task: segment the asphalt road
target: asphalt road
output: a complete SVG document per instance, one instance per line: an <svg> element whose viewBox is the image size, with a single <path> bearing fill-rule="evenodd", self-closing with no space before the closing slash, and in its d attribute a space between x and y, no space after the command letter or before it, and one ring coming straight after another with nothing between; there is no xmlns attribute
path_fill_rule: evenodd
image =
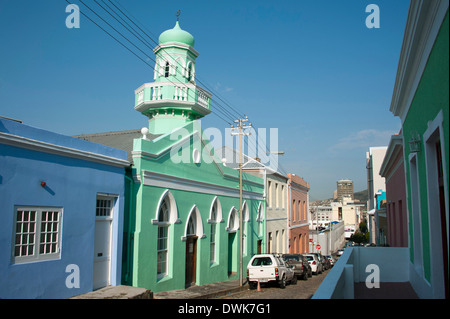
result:
<svg viewBox="0 0 450 319"><path fill-rule="evenodd" d="M261 285L261 290L259 293L256 289L252 290L249 289L244 291L232 294L219 298L220 299L310 299L318 288L323 280L330 270L325 270L322 274L314 275L306 281L302 280L298 280L296 285L287 285L285 289L281 289L278 285L274 284L265 284Z"/></svg>

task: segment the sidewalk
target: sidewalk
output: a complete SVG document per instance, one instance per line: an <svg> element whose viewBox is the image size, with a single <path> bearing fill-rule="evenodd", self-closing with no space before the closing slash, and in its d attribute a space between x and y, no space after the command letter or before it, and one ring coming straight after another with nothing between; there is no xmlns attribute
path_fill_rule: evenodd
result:
<svg viewBox="0 0 450 319"><path fill-rule="evenodd" d="M240 291L246 290L249 288L245 281L242 287L239 286L239 280L231 280L233 281L228 281L209 284L201 286L193 286L186 289L175 290L155 293L147 289L128 286L109 286L87 293L72 297L69 299L209 299L223 296Z"/></svg>
<svg viewBox="0 0 450 319"><path fill-rule="evenodd" d="M175 290L156 293L152 294L154 299L209 299L214 298L241 291L249 289L249 287L245 281L242 287L239 286L239 280L228 281L215 283L199 286L193 286L186 289Z"/></svg>
<svg viewBox="0 0 450 319"><path fill-rule="evenodd" d="M153 294L150 290L142 288L127 286L120 285L118 286L109 286L87 293L79 295L69 298L70 299L153 299Z"/></svg>

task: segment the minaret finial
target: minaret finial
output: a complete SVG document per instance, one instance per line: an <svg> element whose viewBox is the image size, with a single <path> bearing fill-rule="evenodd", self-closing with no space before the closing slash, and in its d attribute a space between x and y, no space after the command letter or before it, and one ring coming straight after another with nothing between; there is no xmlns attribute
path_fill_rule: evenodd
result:
<svg viewBox="0 0 450 319"><path fill-rule="evenodd" d="M175 14L177 18L177 21L179 21L179 17L181 12L180 11L179 9L176 14Z"/></svg>

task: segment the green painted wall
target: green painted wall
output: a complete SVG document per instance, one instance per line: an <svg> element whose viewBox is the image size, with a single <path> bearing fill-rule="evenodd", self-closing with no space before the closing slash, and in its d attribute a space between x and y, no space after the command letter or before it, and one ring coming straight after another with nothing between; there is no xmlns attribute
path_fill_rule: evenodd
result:
<svg viewBox="0 0 450 319"><path fill-rule="evenodd" d="M133 211L128 217L131 223L129 236L132 246L125 254L131 270L128 274L123 274L124 283L150 289L155 292L185 288L186 241L181 240L185 234L189 213L195 204L201 216L204 238L197 239L197 253L196 284L198 285L240 278L237 272L239 264L239 231L230 236L227 230L229 215L232 207L239 208L239 172L224 166L217 158L218 163L208 163L208 150L195 133L199 131L194 123L189 123L179 130L180 134L167 134L152 141L138 139L134 140L134 151L143 153L134 157L134 175L141 176L141 183L126 186L135 201L130 206ZM170 191L176 201L179 223L169 225L169 259L168 276L158 280L157 275L157 236L158 226L151 222L156 216L159 201L167 188L144 185L142 177L143 171L165 174L189 180L222 186L235 192L235 196L228 196L172 189ZM250 191L257 199L243 198L248 207L249 216L248 222L244 223L246 247L243 260L243 276L246 277L246 267L250 259L257 251L257 240L262 240L265 246L265 223L256 221L260 203L265 210L262 198L264 191L263 179L244 173L244 190ZM223 221L216 225L217 261L210 265L210 243L211 225L208 221L212 204L216 196L221 203ZM199 164L192 163L192 153L195 148L205 155ZM188 163L179 163L171 159L170 149L174 149L171 156L187 154ZM229 277L228 270L236 273ZM185 138L186 143L176 144ZM232 246L228 243L232 239ZM178 150L174 145L180 146ZM148 154L154 154L155 158Z"/></svg>
<svg viewBox="0 0 450 319"><path fill-rule="evenodd" d="M410 167L409 158L410 150L408 142L411 138L411 134L416 131L421 137L427 129L427 122L435 119L438 113L442 110L444 120L443 124L445 152L445 163L449 164L449 89L449 18L448 13L445 18L416 92L415 96L403 125L402 131L405 144L404 152L406 167L406 178L408 193L408 207L411 208L411 194ZM421 151L417 153L417 162L419 174L420 201L422 232L422 247L424 276L429 282L430 278L430 265L431 261L430 250L429 216L427 202L427 181L424 146L422 141L422 147ZM414 264L414 242L412 224L413 217L409 208L410 261ZM447 185L449 185L449 179L447 174Z"/></svg>

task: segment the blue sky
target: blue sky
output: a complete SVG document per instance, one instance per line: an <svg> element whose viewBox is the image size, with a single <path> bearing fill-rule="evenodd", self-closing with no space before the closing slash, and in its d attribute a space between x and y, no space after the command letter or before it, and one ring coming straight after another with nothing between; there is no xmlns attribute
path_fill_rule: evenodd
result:
<svg viewBox="0 0 450 319"><path fill-rule="evenodd" d="M387 145L391 135L399 131L401 122L388 111L390 105L409 4L408 0L365 0L269 1L202 0L178 1L113 0L135 18L155 41L163 31L174 27L176 10L181 10L180 27L195 36L195 49L200 52L196 65L197 78L235 109L247 115L256 128L278 128L278 146L285 154L280 160L282 170L304 177L310 184L312 200L331 197L338 179L349 178L354 181L356 191L366 189L365 153L369 147ZM134 110L134 90L144 83L153 81L153 70L121 46L82 15L79 29L67 29L65 23L67 2L62 0L0 0L0 115L22 120L25 124L69 135L141 128L147 125L147 118ZM366 6L373 3L380 7L380 29L366 28ZM202 120L202 127L217 127L223 130L229 125L213 113ZM111 18L92 0L83 0L87 5L112 22ZM97 17L77 0L72 1L97 22ZM152 57L152 51L136 41Z"/></svg>

